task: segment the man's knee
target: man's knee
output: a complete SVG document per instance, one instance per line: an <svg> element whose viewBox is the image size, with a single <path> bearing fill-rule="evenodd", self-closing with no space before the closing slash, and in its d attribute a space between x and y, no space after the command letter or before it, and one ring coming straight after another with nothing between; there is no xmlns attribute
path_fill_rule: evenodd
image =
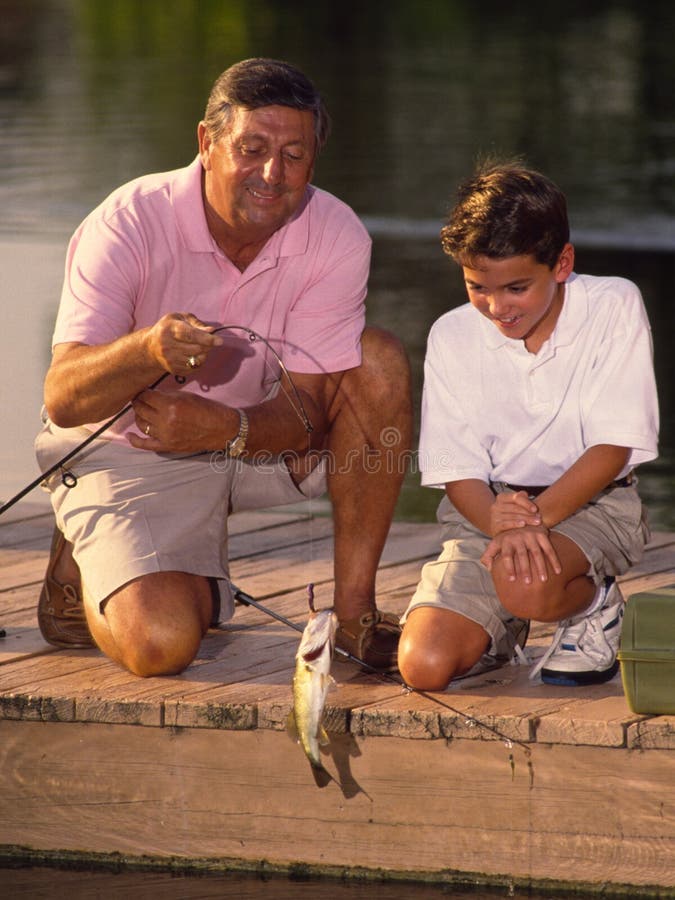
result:
<svg viewBox="0 0 675 900"><path fill-rule="evenodd" d="M212 609L211 589L207 579L176 572L172 573L154 573L135 580L111 596L104 604L101 616L91 617L90 626L94 639L105 653L134 674L143 677L178 674L188 667L197 654L202 638L208 628Z"/></svg>
<svg viewBox="0 0 675 900"><path fill-rule="evenodd" d="M395 335L388 331L375 326L368 326L364 331L361 339L362 361L361 368L367 376L368 381L376 384L383 380L388 386L390 393L393 386L397 389L408 387L410 383L410 366L408 356L403 343Z"/></svg>
<svg viewBox="0 0 675 900"><path fill-rule="evenodd" d="M412 400L410 367L407 354L400 340L388 331L374 327L369 327L364 330L361 341L362 357L361 365L344 373L343 397L358 414L359 420L380 421L384 418L391 426L395 425L402 433L404 445L409 442L412 423Z"/></svg>
<svg viewBox="0 0 675 900"><path fill-rule="evenodd" d="M201 634L196 628L184 629L178 634L175 629L168 629L151 622L144 628L120 633L119 629L109 630L104 628L101 623L95 623L91 629L95 641L104 653L131 673L140 677L149 677L181 674L191 663L197 654L201 640Z"/></svg>
<svg viewBox="0 0 675 900"><path fill-rule="evenodd" d="M134 674L140 677L167 676L180 674L189 666L194 659L199 648L200 640L190 642L185 640L185 635L180 641L164 639L163 635L150 635L139 641L127 642L120 650L120 661L122 665Z"/></svg>

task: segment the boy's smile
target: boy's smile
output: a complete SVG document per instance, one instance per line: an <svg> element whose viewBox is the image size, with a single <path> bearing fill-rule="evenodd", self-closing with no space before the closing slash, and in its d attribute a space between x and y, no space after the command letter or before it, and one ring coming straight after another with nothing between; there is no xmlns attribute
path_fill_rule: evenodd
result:
<svg viewBox="0 0 675 900"><path fill-rule="evenodd" d="M478 311L492 321L501 333L508 338L523 340L528 351L536 353L552 333L563 306L564 294L564 283L572 271L574 262L574 251L572 245L566 243L553 270L545 264L539 263L533 255L526 255L497 259L481 256L462 266L467 290L470 302Z"/></svg>

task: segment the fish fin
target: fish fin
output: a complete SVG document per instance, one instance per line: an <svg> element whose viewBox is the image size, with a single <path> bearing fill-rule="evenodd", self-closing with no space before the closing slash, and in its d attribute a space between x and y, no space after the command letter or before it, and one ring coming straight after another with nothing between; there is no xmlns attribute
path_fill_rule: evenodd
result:
<svg viewBox="0 0 675 900"><path fill-rule="evenodd" d="M288 735L294 742L298 743L300 739L294 712L292 709L286 719L286 731Z"/></svg>
<svg viewBox="0 0 675 900"><path fill-rule="evenodd" d="M333 677L329 674L323 673L321 675L321 686L323 690L333 690L337 688L337 683Z"/></svg>
<svg viewBox="0 0 675 900"><path fill-rule="evenodd" d="M318 733L318 741L321 746L326 746L330 743L330 739L328 734L323 726L320 726Z"/></svg>
<svg viewBox="0 0 675 900"><path fill-rule="evenodd" d="M312 775L318 788L324 788L332 781L339 783L324 766L318 766L311 764Z"/></svg>

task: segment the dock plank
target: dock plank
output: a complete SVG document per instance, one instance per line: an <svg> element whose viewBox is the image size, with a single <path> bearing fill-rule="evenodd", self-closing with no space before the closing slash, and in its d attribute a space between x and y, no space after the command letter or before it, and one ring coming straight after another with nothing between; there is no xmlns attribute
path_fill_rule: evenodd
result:
<svg viewBox="0 0 675 900"><path fill-rule="evenodd" d="M346 734L338 751L346 790L316 790L305 761L285 736L273 730L169 729L61 723L1 723L0 764L7 775L0 803L0 842L39 847L51 847L57 833L65 850L133 854L141 845L148 857L195 859L239 858L255 863L263 846L269 867L279 860L297 859L299 846L307 866L348 868L355 860L374 871L405 871L422 874L465 871L498 878L505 872L531 883L544 878L570 883L570 860L574 860L574 878L607 890L609 872L614 884L673 884L673 839L663 837L663 817L673 809L674 783L663 784L663 751L642 753L640 779L635 778L635 755L627 750L615 750L610 772L599 748L555 746L538 750L533 782L526 767L512 768L507 748L493 742L417 741L395 738L365 740L356 746ZM30 782L32 816L28 817L23 785ZM43 754L45 727L50 729L50 760ZM607 782L622 800L607 804ZM660 797L660 811L654 809L653 796Z"/></svg>
<svg viewBox="0 0 675 900"><path fill-rule="evenodd" d="M50 514L34 507L0 525L0 660L0 843L28 853L41 849L202 861L235 859L243 865L293 866L301 845L303 866L387 873L442 881L450 872L476 874L494 884L565 882L597 887L658 885L659 890L675 887L675 716L636 715L628 709L620 679L574 691L529 680L527 666L511 665L452 683L446 691L428 695L406 690L396 677L374 675L337 656L332 671L337 686L328 695L324 719L332 741L324 759L339 783L318 791L302 752L285 734L299 633L256 608L238 605L234 619L207 633L195 662L179 677L138 679L93 650L58 650L42 641L34 612L45 569L52 527ZM230 522L231 573L238 586L301 630L307 619L307 582L314 582L318 607L333 604L332 523L301 504L289 509L237 514ZM401 614L414 591L422 564L439 552L437 524L394 523L382 559L377 586L379 607ZM675 534L656 533L641 563L620 580L624 596L675 581ZM526 652L532 660L543 653L555 626L533 623Z"/></svg>

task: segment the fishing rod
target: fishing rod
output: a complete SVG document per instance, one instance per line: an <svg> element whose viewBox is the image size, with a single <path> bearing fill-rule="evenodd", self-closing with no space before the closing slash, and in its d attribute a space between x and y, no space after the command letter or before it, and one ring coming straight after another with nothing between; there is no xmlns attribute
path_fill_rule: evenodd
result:
<svg viewBox="0 0 675 900"><path fill-rule="evenodd" d="M528 766L532 780L531 748L522 741L510 738L494 727L469 714L462 712L443 700L423 690L409 686L401 679L389 673L380 670L356 656L341 648L336 646L335 651L341 656L348 660L357 664L368 672L402 688L406 692L416 694L444 708L462 718L471 726L477 726L490 733L504 743L509 750L516 746L523 750L528 760ZM243 605L253 607L298 632L302 633L304 629L283 615L273 610L256 600L245 592L233 585L234 591L234 598ZM510 761L513 769L514 763L512 755Z"/></svg>
<svg viewBox="0 0 675 900"><path fill-rule="evenodd" d="M64 465L83 450L122 417L132 409L132 402L129 402L126 406L88 436L83 441L25 487L0 507L0 515L1 515L34 489L45 481L58 470L62 470ZM77 478L72 472L62 471L62 481L65 487L70 488L75 487L77 483ZM152 390L171 373L166 372L147 388ZM183 376L176 376L177 381Z"/></svg>
<svg viewBox="0 0 675 900"><path fill-rule="evenodd" d="M62 470L62 484L69 489L77 486L77 477L71 472L63 469L66 463L79 454L133 408L132 400L118 412L88 436L84 440L26 486L0 507L0 515L7 511L21 499L45 481L57 471ZM274 356L280 368L281 373L286 377L293 393L294 401L282 383L281 388L303 424L307 434L312 434L313 427L296 386L280 356L267 339L247 326L230 324L217 326L210 333L214 334L226 330L241 330L247 334L251 343L258 341L262 342ZM152 390L157 387L170 373L166 371L146 389ZM185 376L174 375L176 381L180 386L187 380Z"/></svg>

